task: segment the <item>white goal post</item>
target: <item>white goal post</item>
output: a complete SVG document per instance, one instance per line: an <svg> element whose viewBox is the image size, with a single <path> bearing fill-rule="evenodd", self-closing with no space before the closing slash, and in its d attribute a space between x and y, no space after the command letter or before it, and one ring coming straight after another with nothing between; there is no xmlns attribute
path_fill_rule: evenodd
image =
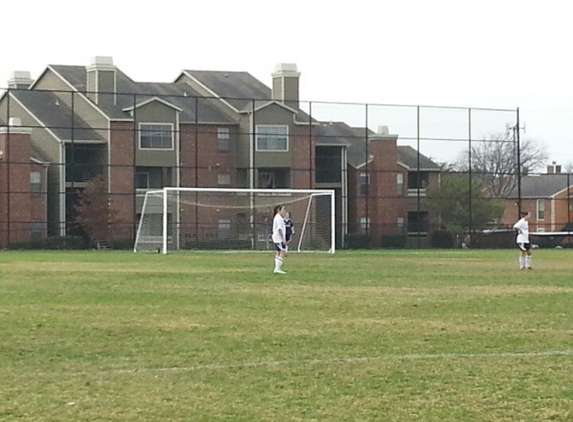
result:
<svg viewBox="0 0 573 422"><path fill-rule="evenodd" d="M150 190L146 192L141 207L133 252L148 251L166 254L170 251L185 249L204 250L275 250L271 238L273 212L275 205L283 205L291 215L295 229L289 245L289 251L321 251L335 253L335 190L207 188L184 188L168 187L160 190Z"/></svg>

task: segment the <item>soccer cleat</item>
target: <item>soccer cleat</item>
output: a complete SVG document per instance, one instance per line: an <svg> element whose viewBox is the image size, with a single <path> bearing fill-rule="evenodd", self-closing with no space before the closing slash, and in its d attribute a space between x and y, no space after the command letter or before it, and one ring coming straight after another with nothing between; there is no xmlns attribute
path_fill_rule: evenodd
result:
<svg viewBox="0 0 573 422"><path fill-rule="evenodd" d="M531 266L526 268L529 270L532 270L532 267Z"/></svg>
<svg viewBox="0 0 573 422"><path fill-rule="evenodd" d="M286 272L279 269L275 269L274 272L276 274L287 274Z"/></svg>

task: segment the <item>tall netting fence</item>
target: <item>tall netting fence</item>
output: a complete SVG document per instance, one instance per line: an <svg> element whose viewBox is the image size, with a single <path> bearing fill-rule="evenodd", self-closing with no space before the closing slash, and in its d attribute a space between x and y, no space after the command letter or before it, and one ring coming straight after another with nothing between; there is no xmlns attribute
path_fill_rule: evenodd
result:
<svg viewBox="0 0 573 422"><path fill-rule="evenodd" d="M343 103L200 95L180 84L138 84L127 81L120 92L89 92L86 87L72 91L44 90L37 87L3 89L0 105L0 246L15 248L133 248L148 192L166 188L333 190L335 194L333 222L336 248L509 247L514 241L513 225L523 210L531 211L530 227L538 245L567 246L571 242L563 233L572 229L571 175L536 152L520 127L519 110ZM244 225L236 218L221 218L209 228L209 237L189 228L177 244L180 249L192 248L210 237L224 243L224 237L236 232L235 241L266 246L267 239L252 230L253 220ZM180 204L175 215L189 214L188 205ZM206 215L193 223L198 227L210 224ZM261 209L255 219L270 218L269 210ZM304 212L294 212L295 223L301 224Z"/></svg>

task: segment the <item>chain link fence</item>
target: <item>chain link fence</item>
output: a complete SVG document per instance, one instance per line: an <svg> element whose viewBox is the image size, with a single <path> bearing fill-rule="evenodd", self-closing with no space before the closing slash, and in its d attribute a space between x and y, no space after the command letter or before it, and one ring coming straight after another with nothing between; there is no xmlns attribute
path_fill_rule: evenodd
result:
<svg viewBox="0 0 573 422"><path fill-rule="evenodd" d="M135 92L91 92L86 90L12 88L4 89L0 101L0 242L2 248L132 248L145 191L167 187L334 189L336 196L336 241L339 248L509 247L514 241L511 228L522 210L532 211L531 232L542 233L572 230L571 176L554 163L546 168L545 156L528 139L522 139L518 110L366 104L354 104L195 95L180 84L137 84ZM569 245L569 238L545 236L539 243L554 246ZM214 220L213 234L223 227ZM234 222L224 221L225 229Z"/></svg>

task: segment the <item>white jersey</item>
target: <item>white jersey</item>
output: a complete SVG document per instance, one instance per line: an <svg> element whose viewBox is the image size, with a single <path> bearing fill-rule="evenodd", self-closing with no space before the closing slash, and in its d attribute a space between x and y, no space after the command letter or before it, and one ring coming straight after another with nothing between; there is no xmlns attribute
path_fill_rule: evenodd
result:
<svg viewBox="0 0 573 422"><path fill-rule="evenodd" d="M273 222L272 239L274 243L281 243L285 241L286 231L285 223L283 217L278 212L274 217ZM278 231L281 230L281 232Z"/></svg>
<svg viewBox="0 0 573 422"><path fill-rule="evenodd" d="M528 222L526 219L522 218L512 227L515 229L520 230L520 232L517 236L516 243L529 243L529 233Z"/></svg>

